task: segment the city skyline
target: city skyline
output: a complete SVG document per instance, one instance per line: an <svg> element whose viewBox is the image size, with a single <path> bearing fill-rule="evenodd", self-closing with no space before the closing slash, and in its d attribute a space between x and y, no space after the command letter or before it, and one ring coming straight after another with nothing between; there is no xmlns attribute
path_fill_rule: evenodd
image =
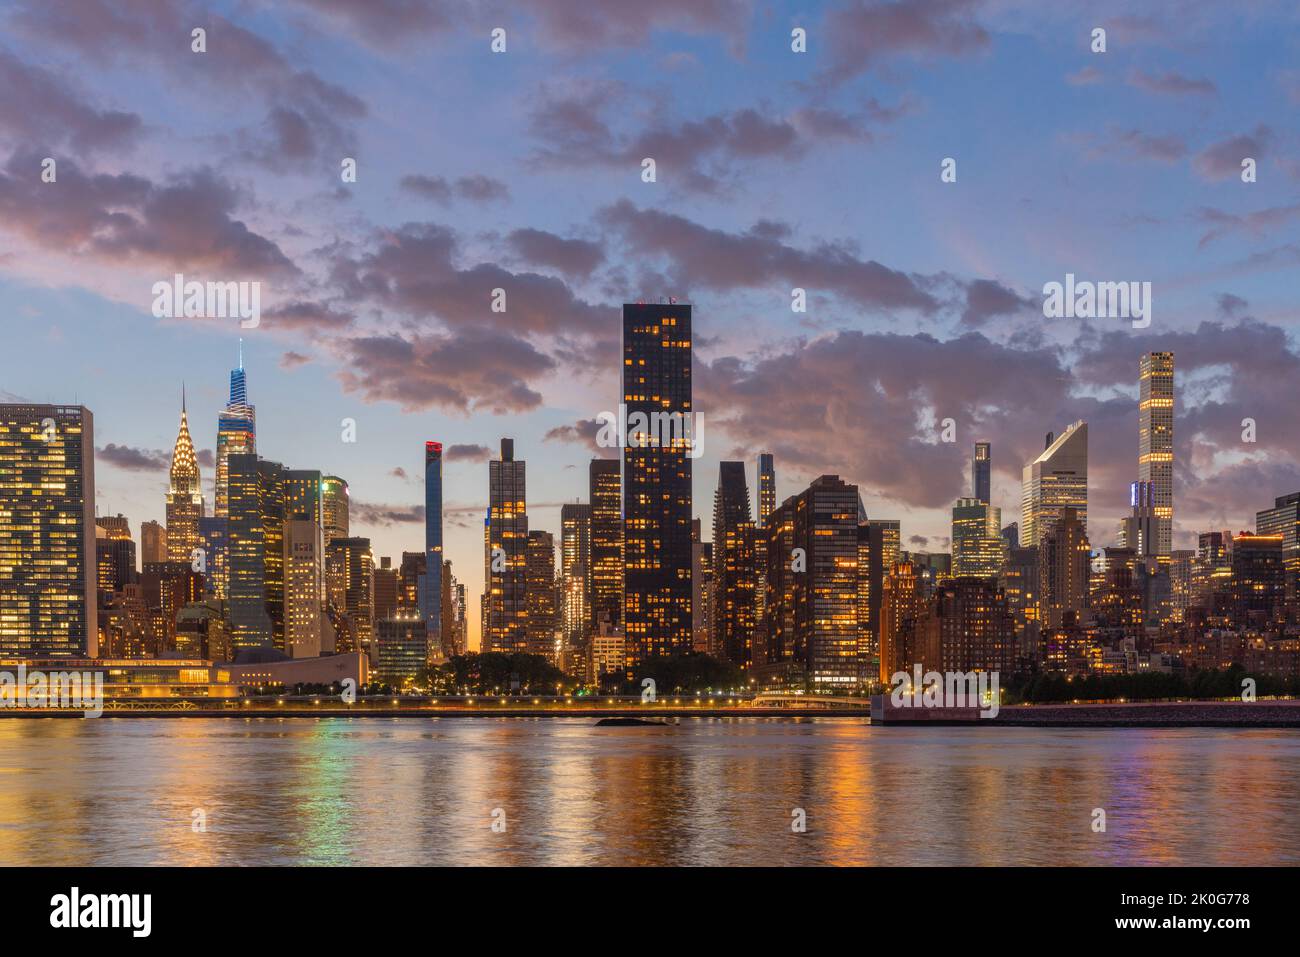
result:
<svg viewBox="0 0 1300 957"><path fill-rule="evenodd" d="M824 473L858 484L868 513L902 521L905 550L949 550L952 502L969 492L971 443L992 443L991 504L1016 514L1020 471L1045 433L1081 419L1091 424L1089 539L1103 541L1127 514L1137 452L1134 356L1164 349L1179 356L1173 549L1195 548L1199 530L1246 526L1259 488L1283 496L1300 486L1300 427L1275 393L1300 376L1285 227L1294 222L1295 144L1286 120L1300 93L1285 36L1297 13L1266 3L1248 24L1230 20L1248 57L1207 62L1201 54L1232 14L1159 5L1136 18L1120 2L1046 10L1013 4L915 5L890 22L857 3L686 12L671 5L579 21L548 5L508 18L508 52L490 53L490 23L467 15L394 32L364 9L306 25L288 13L219 2L203 13L209 50L189 51L191 4L160 2L153 19L132 5L103 0L103 19L67 26L39 3L14 3L1 18L0 72L42 108L0 117L0 312L25 333L21 361L6 362L3 399L83 404L97 412L98 512L160 522L182 382L210 515L218 412L231 411L270 459L348 480L355 534L395 559L424 533L423 442L444 444L444 545L471 597L483 590L476 556L486 501L483 467L504 435L530 463L530 521L558 533L561 505L583 498L598 414L618 407L619 305L671 296L696 306L694 398L709 428L693 473L694 517L707 519L719 461L743 461L751 484L760 452L776 455L778 504ZM1091 279L1151 279L1156 297L1153 324L1043 318L1041 287L1073 273ZM180 273L197 279L263 282L262 322L154 317L152 285ZM232 367L248 370L245 399L225 384ZM1258 160L1257 181L1240 181L1242 152ZM808 29L808 53L790 50L792 28ZM1105 54L1089 49L1097 24L1109 30ZM56 182L39 179L44 156L59 161ZM658 159L656 182L642 181L643 157ZM939 178L945 157L957 160L956 182ZM358 161L354 183L339 176L344 158ZM793 289L807 294L807 312L791 310ZM190 109L209 97L223 110ZM949 418L955 441L937 438Z"/></svg>

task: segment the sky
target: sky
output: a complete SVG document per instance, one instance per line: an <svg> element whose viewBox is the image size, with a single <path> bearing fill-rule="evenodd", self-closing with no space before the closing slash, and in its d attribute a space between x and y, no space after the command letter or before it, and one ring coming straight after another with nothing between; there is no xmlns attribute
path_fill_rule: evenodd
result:
<svg viewBox="0 0 1300 957"><path fill-rule="evenodd" d="M598 413L618 409L621 303L670 296L693 303L694 403L706 431L694 472L694 510L709 528L719 460L745 460L752 488L758 452L774 452L780 500L827 472L859 485L869 516L901 519L905 549L947 550L952 500L968 493L972 444L992 442L994 503L1018 520L1020 468L1075 419L1089 421L1091 542L1111 545L1137 470L1138 357L1151 349L1176 353L1174 547L1191 547L1206 528L1253 529L1254 513L1300 487L1300 341L1300 8L1293 3L905 1L754 4L745 0L539 0L526 4L408 0L194 3L181 0L15 0L0 6L0 401L82 403L94 412L99 513L161 521L183 386L210 505L216 422L241 339L261 455L292 468L318 468L350 482L353 530L394 560L423 546L423 442L445 443L445 551L471 599L470 627L476 645L488 459L507 436L528 465L529 526L559 532L559 505L585 499ZM241 330L238 318L155 318L152 287L180 272L189 280L261 282L261 324ZM1066 278L1152 283L1152 320L1045 318L1043 286ZM807 311L792 310L792 289L806 290ZM505 312L491 310L493 289L506 290ZM55 182L42 181L43 159L55 159Z"/></svg>

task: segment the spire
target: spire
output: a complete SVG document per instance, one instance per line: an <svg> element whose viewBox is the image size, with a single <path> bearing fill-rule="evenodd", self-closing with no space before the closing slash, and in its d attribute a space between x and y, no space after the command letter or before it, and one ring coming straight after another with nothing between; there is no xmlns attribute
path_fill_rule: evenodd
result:
<svg viewBox="0 0 1300 957"><path fill-rule="evenodd" d="M199 469L195 451L188 427L186 405L185 389L183 384L182 410L176 442L174 448L170 471L171 486L172 492L190 493L198 488L199 478Z"/></svg>
<svg viewBox="0 0 1300 957"><path fill-rule="evenodd" d="M238 341L239 345L239 356L238 369L242 371L243 370L242 349L242 337L240 337Z"/></svg>

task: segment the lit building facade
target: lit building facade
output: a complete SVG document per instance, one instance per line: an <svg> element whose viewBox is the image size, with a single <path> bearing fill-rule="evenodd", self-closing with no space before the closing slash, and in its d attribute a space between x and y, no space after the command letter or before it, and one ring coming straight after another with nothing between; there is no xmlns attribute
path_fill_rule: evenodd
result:
<svg viewBox="0 0 1300 957"><path fill-rule="evenodd" d="M350 536L350 500L348 483L337 476L327 475L322 477L322 524L324 539L326 545L338 538L346 538Z"/></svg>
<svg viewBox="0 0 1300 957"><path fill-rule="evenodd" d="M443 447L441 442L427 441L425 445L424 467L425 477L425 552L426 556L425 575L419 591L419 605L426 622L431 645L441 648L443 547L443 486L442 465Z"/></svg>
<svg viewBox="0 0 1300 957"><path fill-rule="evenodd" d="M97 586L93 420L90 410L82 406L0 404L0 569L0 655L8 657L95 657L98 647Z"/></svg>
<svg viewBox="0 0 1300 957"><path fill-rule="evenodd" d="M691 567L692 469L691 445L693 433L692 382L691 305L675 303L653 304L637 303L623 306L623 361L622 394L629 425L623 453L624 538L623 621L629 674L646 659L691 651L692 644ZM644 417L652 434L638 433L631 424ZM669 428L654 426L668 420Z"/></svg>
<svg viewBox="0 0 1300 957"><path fill-rule="evenodd" d="M1005 553L1005 542L1001 534L1001 509L977 498L958 499L952 510L952 542L951 571L954 576L987 578L996 577L1001 567Z"/></svg>
<svg viewBox="0 0 1300 957"><path fill-rule="evenodd" d="M522 653L527 647L527 561L528 521L526 499L526 462L514 459L514 440L502 438L500 457L489 462L489 507L485 532L483 626L481 646L484 652Z"/></svg>
<svg viewBox="0 0 1300 957"><path fill-rule="evenodd" d="M864 677L859 651L858 606L858 489L834 475L822 475L798 495L790 497L774 512L767 530L767 602L761 660L756 669L768 683L797 684L814 693L842 693L858 688Z"/></svg>
<svg viewBox="0 0 1300 957"><path fill-rule="evenodd" d="M254 406L248 403L246 378L242 363L242 344L241 340L239 366L231 371L228 402L218 417L218 428L215 455L215 476L214 515L219 518L227 517L229 504L229 456L233 454L252 454L256 452L256 415Z"/></svg>
<svg viewBox="0 0 1300 957"><path fill-rule="evenodd" d="M527 538L525 564L526 588L526 653L543 656L554 663L560 659L555 639L558 624L557 613L554 536L549 531L529 530Z"/></svg>
<svg viewBox="0 0 1300 957"><path fill-rule="evenodd" d="M198 462L188 426L184 398L183 399L180 425L171 460L169 492L166 501L168 561L191 563L195 552L201 545L199 522L205 513Z"/></svg>
<svg viewBox="0 0 1300 957"><path fill-rule="evenodd" d="M755 525L751 516L749 496L743 462L725 461L719 463L719 483L715 492L713 523L713 553L715 560L713 583L713 646L727 661L747 670L752 663L752 645L756 622L756 583L758 572Z"/></svg>
<svg viewBox="0 0 1300 957"><path fill-rule="evenodd" d="M1024 467L1022 479L1022 511L1019 533L1020 544L1024 547L1037 547L1064 509L1072 509L1078 521L1087 528L1088 471L1087 423L1078 421L1056 438L1049 434L1044 452Z"/></svg>
<svg viewBox="0 0 1300 957"><path fill-rule="evenodd" d="M1174 358L1173 352L1150 352L1140 358L1139 451L1139 482L1148 484L1156 521L1156 535L1152 553L1162 565L1167 565L1172 549L1173 490Z"/></svg>
<svg viewBox="0 0 1300 957"><path fill-rule="evenodd" d="M619 459L593 459L589 467L589 501L591 512L591 557L588 569L591 623L591 630L594 634L602 620L615 627L622 622L623 556L623 533L621 468Z"/></svg>

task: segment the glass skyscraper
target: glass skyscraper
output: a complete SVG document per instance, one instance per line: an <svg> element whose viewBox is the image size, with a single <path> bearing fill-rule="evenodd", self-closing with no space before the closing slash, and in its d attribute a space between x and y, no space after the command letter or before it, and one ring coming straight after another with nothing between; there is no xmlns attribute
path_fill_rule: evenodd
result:
<svg viewBox="0 0 1300 957"><path fill-rule="evenodd" d="M1152 552L1163 564L1168 563L1172 550L1174 377L1174 357L1172 352L1152 352L1143 355L1140 360L1139 453L1139 481L1150 485L1156 522L1156 538Z"/></svg>
<svg viewBox="0 0 1300 957"><path fill-rule="evenodd" d="M692 473L691 443L692 391L691 305L674 303L623 305L623 402L630 427L623 451L624 553L624 625L629 673L643 660L692 650L691 563ZM650 437L635 436L632 423L642 415L650 425ZM656 431L655 423L670 422L668 433L661 424Z"/></svg>
<svg viewBox="0 0 1300 957"><path fill-rule="evenodd" d="M442 510L443 506L442 461L443 446L441 442L425 442L425 546L426 564L419 591L419 607L427 626L430 647L441 653L443 546Z"/></svg>
<svg viewBox="0 0 1300 957"><path fill-rule="evenodd" d="M98 649L96 541L93 414L83 406L4 404L0 406L0 536L0 655L7 657L94 657Z"/></svg>

